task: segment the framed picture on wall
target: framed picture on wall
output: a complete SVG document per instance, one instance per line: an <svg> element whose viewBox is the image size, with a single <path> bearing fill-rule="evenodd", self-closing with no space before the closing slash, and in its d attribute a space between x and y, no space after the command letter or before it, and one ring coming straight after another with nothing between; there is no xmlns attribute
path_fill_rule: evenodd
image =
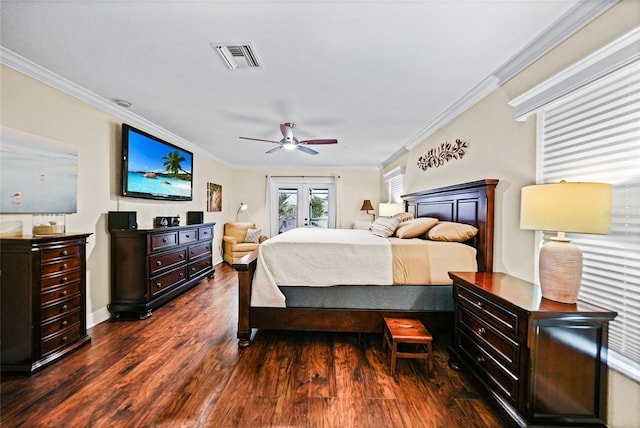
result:
<svg viewBox="0 0 640 428"><path fill-rule="evenodd" d="M207 212L222 212L222 186L218 184L212 183L207 183Z"/></svg>

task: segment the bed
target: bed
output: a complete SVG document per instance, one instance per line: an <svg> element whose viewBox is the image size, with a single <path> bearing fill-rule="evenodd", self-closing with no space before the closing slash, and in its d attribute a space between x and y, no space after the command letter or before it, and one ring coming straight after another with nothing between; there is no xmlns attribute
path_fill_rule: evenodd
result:
<svg viewBox="0 0 640 428"><path fill-rule="evenodd" d="M453 308L452 289L450 284L389 284L390 279L382 273L367 277L360 283L353 276L337 286L328 286L320 281L314 287L292 284L277 284L286 304L282 304L283 300L265 301L252 296L261 292L253 290L256 271L259 263L268 263L256 251L242 258L239 262L232 265L238 273L239 285L238 338L240 348L250 346L252 329L319 331L371 333L382 332L384 317L395 316L419 318L434 335L451 334L453 327ZM486 179L403 195L405 210L416 218L433 217L439 220L472 225L478 229L477 235L463 244L472 248L478 271L492 272L493 261L494 206L495 190L498 180ZM350 232L359 238L368 231ZM345 271L326 266L326 272ZM316 257L313 263L319 263L326 258ZM264 276L262 265L258 276ZM341 260L355 260L352 256Z"/></svg>

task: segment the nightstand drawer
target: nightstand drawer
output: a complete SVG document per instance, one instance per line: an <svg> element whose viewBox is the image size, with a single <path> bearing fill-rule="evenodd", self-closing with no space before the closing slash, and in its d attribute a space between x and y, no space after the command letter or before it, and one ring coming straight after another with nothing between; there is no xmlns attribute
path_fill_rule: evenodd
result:
<svg viewBox="0 0 640 428"><path fill-rule="evenodd" d="M50 261L58 258L69 257L76 257L80 255L81 251L81 247L77 245L75 246L66 246L61 248L51 249L42 250L41 261L44 262Z"/></svg>
<svg viewBox="0 0 640 428"><path fill-rule="evenodd" d="M514 373L518 373L520 366L520 361L521 345L501 333L491 325L481 319L466 307L462 306L456 314L459 327L465 330L465 332L476 340L485 350L493 355Z"/></svg>
<svg viewBox="0 0 640 428"><path fill-rule="evenodd" d="M519 333L519 320L518 315L510 311L503 307L498 306L492 302L462 286L456 286L457 299L460 303L475 313L482 319L495 326L498 330L512 335L517 338Z"/></svg>
<svg viewBox="0 0 640 428"><path fill-rule="evenodd" d="M491 354L463 331L459 329L457 340L460 351L475 365L475 372L492 390L497 392L513 405L516 405L518 397L518 378L493 358Z"/></svg>

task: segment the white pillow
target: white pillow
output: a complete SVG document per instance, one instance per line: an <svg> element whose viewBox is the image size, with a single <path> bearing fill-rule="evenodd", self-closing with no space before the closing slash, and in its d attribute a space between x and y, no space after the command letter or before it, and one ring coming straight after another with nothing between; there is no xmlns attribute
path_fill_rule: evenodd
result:
<svg viewBox="0 0 640 428"><path fill-rule="evenodd" d="M251 228L247 230L246 236L244 242L247 243L259 243L259 239L262 233L261 229L251 229Z"/></svg>
<svg viewBox="0 0 640 428"><path fill-rule="evenodd" d="M390 217L380 217L374 221L371 227L371 232L375 235L383 237L390 237L395 231L400 221L396 218Z"/></svg>
<svg viewBox="0 0 640 428"><path fill-rule="evenodd" d="M429 217L423 217L421 218L417 218L405 221L400 223L396 229L395 234L398 238L409 239L417 237L425 234L426 232L437 224L438 224L438 219Z"/></svg>
<svg viewBox="0 0 640 428"><path fill-rule="evenodd" d="M427 231L427 236L428 238L435 241L464 242L476 236L478 229L471 225L452 222L441 222Z"/></svg>

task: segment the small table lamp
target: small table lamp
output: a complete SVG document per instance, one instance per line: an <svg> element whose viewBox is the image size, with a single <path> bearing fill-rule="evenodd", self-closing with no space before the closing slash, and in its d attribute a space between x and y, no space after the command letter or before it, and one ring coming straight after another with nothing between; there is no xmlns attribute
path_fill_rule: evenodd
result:
<svg viewBox="0 0 640 428"><path fill-rule="evenodd" d="M370 200L364 200L362 206L360 210L362 211L366 211L367 213L368 214L373 216L373 220L371 221L375 221L375 212L373 213L369 213L369 211L374 210L374 209Z"/></svg>
<svg viewBox="0 0 640 428"><path fill-rule="evenodd" d="M528 229L559 232L556 236L542 246L539 257L539 271L541 291L544 298L564 303L576 303L582 278L582 251L565 237L565 232L596 234L606 234L611 228L612 185L601 183L569 182L561 181L560 183L535 185L524 187L521 192L521 207L520 228Z"/></svg>
<svg viewBox="0 0 640 428"><path fill-rule="evenodd" d="M403 205L401 204L389 203L380 203L379 206L379 214L378 212L379 217L390 217L399 212L403 211Z"/></svg>

